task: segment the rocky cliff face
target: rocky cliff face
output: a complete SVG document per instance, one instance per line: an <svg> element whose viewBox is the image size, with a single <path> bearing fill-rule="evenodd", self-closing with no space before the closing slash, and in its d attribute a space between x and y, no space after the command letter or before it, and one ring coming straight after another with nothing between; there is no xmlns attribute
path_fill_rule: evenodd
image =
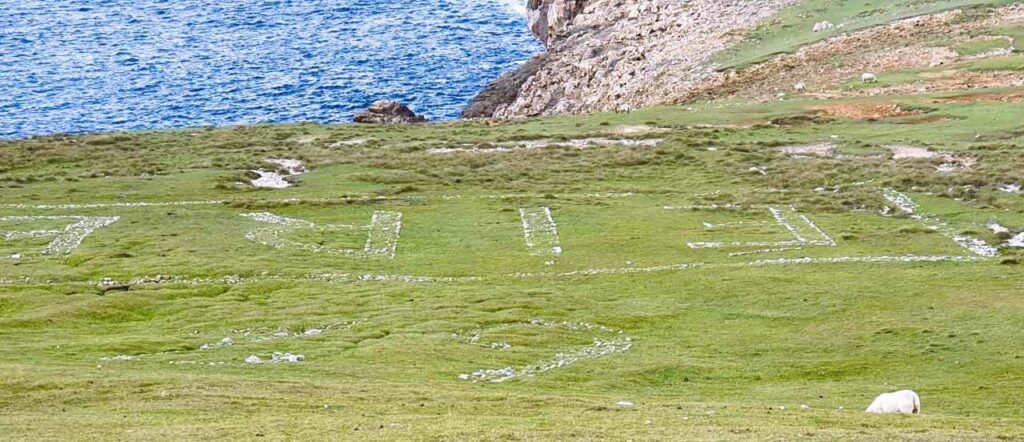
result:
<svg viewBox="0 0 1024 442"><path fill-rule="evenodd" d="M715 71L709 62L712 56L738 40L740 32L797 0L579 0L529 0L528 7L531 31L546 43L547 53L528 62L519 71L507 74L493 83L470 104L463 116L468 118L485 117L509 118L513 117L625 110L675 102L686 96L689 88Z"/></svg>
<svg viewBox="0 0 1024 442"><path fill-rule="evenodd" d="M566 30L583 7L585 0L529 0L527 6L529 27L532 33L548 46L555 42Z"/></svg>

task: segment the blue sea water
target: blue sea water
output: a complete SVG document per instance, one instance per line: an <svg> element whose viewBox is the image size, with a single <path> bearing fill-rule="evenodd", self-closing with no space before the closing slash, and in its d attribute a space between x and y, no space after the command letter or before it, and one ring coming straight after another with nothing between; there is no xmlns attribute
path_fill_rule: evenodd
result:
<svg viewBox="0 0 1024 442"><path fill-rule="evenodd" d="M21 138L33 135L305 121L328 123L346 122L376 99L399 99L433 119L451 119L490 81L542 49L529 33L517 0L230 0L0 0L0 138Z"/></svg>

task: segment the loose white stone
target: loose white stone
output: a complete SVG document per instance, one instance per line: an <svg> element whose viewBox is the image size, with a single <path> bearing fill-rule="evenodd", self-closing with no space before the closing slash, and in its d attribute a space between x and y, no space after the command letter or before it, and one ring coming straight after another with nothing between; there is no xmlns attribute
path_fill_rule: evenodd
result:
<svg viewBox="0 0 1024 442"><path fill-rule="evenodd" d="M1021 193L1021 186L1018 184L1006 184L1002 185L998 188L1001 192L1010 193Z"/></svg>
<svg viewBox="0 0 1024 442"><path fill-rule="evenodd" d="M122 354L117 356L109 357L103 357L99 360L106 361L132 361L138 358L135 356Z"/></svg>
<svg viewBox="0 0 1024 442"><path fill-rule="evenodd" d="M294 363L304 361L304 355L299 354L283 353L276 352L272 354L272 362L277 363L277 362Z"/></svg>
<svg viewBox="0 0 1024 442"><path fill-rule="evenodd" d="M1006 241L1008 246L1014 248L1024 248L1024 232L1023 232Z"/></svg>
<svg viewBox="0 0 1024 442"><path fill-rule="evenodd" d="M551 140L547 139L513 142L498 143L492 148L485 148L472 145L461 145L450 147L433 148L428 151L434 154L471 153L499 153L523 150L534 150L547 148L553 146L564 146L577 149L584 149L597 146L649 147L655 147L665 140L661 139L621 139L587 138L588 139L560 140Z"/></svg>
<svg viewBox="0 0 1024 442"><path fill-rule="evenodd" d="M528 209L523 207L519 210L524 238L531 255L537 256L552 255L556 256L562 254L562 249L558 235L557 226L550 209L546 207ZM547 265L554 265L553 261Z"/></svg>
<svg viewBox="0 0 1024 442"><path fill-rule="evenodd" d="M54 238L42 251L42 255L65 255L69 254L80 246L84 239L98 229L112 225L119 220L120 216L101 217L72 215L64 216L43 216L31 215L29 216L0 216L0 221L72 221L60 230L5 231L0 231L0 238L7 240L16 240L20 239L53 237ZM12 259L20 259L20 252L17 257Z"/></svg>
<svg viewBox="0 0 1024 442"><path fill-rule="evenodd" d="M990 230L997 235L1002 235L1011 233L1010 230L997 223L993 222L986 225Z"/></svg>
<svg viewBox="0 0 1024 442"><path fill-rule="evenodd" d="M263 169L254 170L253 172L259 175L259 179L251 180L251 184L255 187L264 188L273 188L277 189L290 187L292 184L285 179L287 178L299 175L307 171L300 161L292 159L267 159L266 162L280 166L286 169L287 173L283 175L275 171Z"/></svg>

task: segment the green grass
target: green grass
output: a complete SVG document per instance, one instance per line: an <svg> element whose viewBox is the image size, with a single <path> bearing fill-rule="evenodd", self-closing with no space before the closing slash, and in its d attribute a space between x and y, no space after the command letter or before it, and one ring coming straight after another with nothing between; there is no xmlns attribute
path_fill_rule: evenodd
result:
<svg viewBox="0 0 1024 442"><path fill-rule="evenodd" d="M715 61L724 69L737 68L764 61L774 55L793 52L802 47L837 35L856 31L902 19L960 8L973 8L992 7L1011 4L1016 0L898 0L852 0L842 1L812 0L801 2L766 20L746 36L743 42L717 56ZM813 24L827 20L837 26L832 30L814 33Z"/></svg>
<svg viewBox="0 0 1024 442"><path fill-rule="evenodd" d="M978 35L986 35L1003 36L1011 38L1013 41L1015 49L1019 52L1024 44L1024 26L1016 25L1006 25L1004 26L1000 26L988 28L984 28L975 33Z"/></svg>
<svg viewBox="0 0 1024 442"><path fill-rule="evenodd" d="M1024 359L1020 266L1000 264L1023 254L1006 248L998 259L965 263L864 263L751 266L754 259L966 254L952 240L904 216L880 217L882 188L901 188L957 231L996 243L984 224L993 221L1024 230L1024 206L1019 196L998 192L997 185L1019 181L1024 161L1020 103L982 102L955 105L942 95L830 101L800 100L758 104L731 103L533 120L491 126L469 123L392 127L289 125L40 138L0 144L2 204L223 201L195 206L0 209L0 215L120 215L118 223L95 231L69 257L38 256L48 238L1 241L0 257L23 251L22 260L0 260L0 337L7 345L0 367L0 423L13 440L179 439L356 440L591 440L729 440L800 439L994 440L1024 438L1020 414ZM367 223L375 211L403 212L403 226L395 259L335 256L266 247L244 237L260 225L239 215L260 211L330 225ZM530 365L617 335L523 325L536 318L606 325L632 338L633 349L522 379L493 384L462 381L457 376L478 369ZM557 148L494 154L430 154L430 147L542 138L608 137L616 127L640 124L669 128L658 148ZM729 257L729 253L756 249L690 249L693 241L777 241L787 239L766 208L793 205L838 241L837 246ZM876 104L888 101L928 110L924 116L867 121L832 119L782 126L765 123L811 115L824 104ZM518 208L551 207L564 252L551 266L526 248ZM259 190L238 183L267 157L301 158L312 168L293 189ZM977 167L952 174L935 173L938 160L893 161L884 156L886 144L910 144L979 157ZM925 415L912 417L867 416L862 411L877 393L905 388L922 393ZM359 250L367 238L362 231L286 232L283 238ZM847 158L795 159L777 153L777 145L834 141ZM140 276L171 275L185 280L103 293L94 283L104 277L123 281ZM297 364L245 365L243 359L276 351L302 353L307 360ZM632 274L587 275L591 269L653 268L699 262L703 267ZM358 281L358 275L484 278L444 282ZM350 321L319 336L256 341L281 329L293 332ZM0 231L61 228L60 222L0 222ZM663 206L738 203L743 209L718 211L666 210ZM512 348L502 352L452 336L482 328L481 343L508 342ZM324 273L352 275L331 283L305 278ZM228 348L198 350L227 336L236 342ZM119 354L138 355L135 361L100 361ZM364 145L335 145L356 137L370 140ZM709 231L702 223L741 225ZM233 274L243 279L237 285L219 282ZM765 176L747 171L752 166L767 167Z"/></svg>
<svg viewBox="0 0 1024 442"><path fill-rule="evenodd" d="M1024 56L1011 56L988 58L976 61L966 69L974 71L1005 71L1009 70L1018 71L1024 70Z"/></svg>
<svg viewBox="0 0 1024 442"><path fill-rule="evenodd" d="M965 55L969 56L982 54L996 50L1011 48L1010 42L1002 39L994 39L992 40L980 40L970 41L959 45L954 49L961 55Z"/></svg>

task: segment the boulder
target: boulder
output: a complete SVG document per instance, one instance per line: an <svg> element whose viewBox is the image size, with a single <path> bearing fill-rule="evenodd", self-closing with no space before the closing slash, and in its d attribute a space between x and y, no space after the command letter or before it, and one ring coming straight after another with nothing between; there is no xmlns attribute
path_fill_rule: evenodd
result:
<svg viewBox="0 0 1024 442"><path fill-rule="evenodd" d="M392 100L380 100L373 103L366 111L357 113L354 118L355 123L378 124L398 124L419 123L427 121L425 117L416 115L409 107L400 102Z"/></svg>

